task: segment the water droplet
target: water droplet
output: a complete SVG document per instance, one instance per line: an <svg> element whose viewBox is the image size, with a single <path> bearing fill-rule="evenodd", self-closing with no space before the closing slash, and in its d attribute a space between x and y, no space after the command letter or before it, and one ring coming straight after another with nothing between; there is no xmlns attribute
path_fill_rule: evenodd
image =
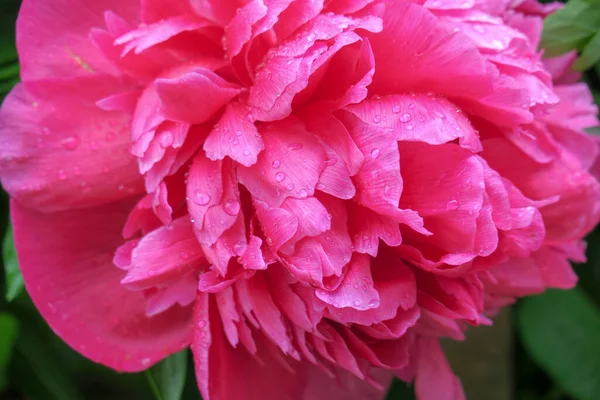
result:
<svg viewBox="0 0 600 400"><path fill-rule="evenodd" d="M232 216L236 216L239 212L241 207L239 202L236 200L229 200L224 204L224 209L226 213Z"/></svg>
<svg viewBox="0 0 600 400"><path fill-rule="evenodd" d="M278 182L282 182L285 178L285 174L282 172L278 172L275 176L275 180Z"/></svg>
<svg viewBox="0 0 600 400"><path fill-rule="evenodd" d="M353 303L355 307L359 307L361 304L362 303L358 300L355 300Z"/></svg>
<svg viewBox="0 0 600 400"><path fill-rule="evenodd" d="M333 217L332 216L331 214L327 214L327 219L331 221Z"/></svg>
<svg viewBox="0 0 600 400"><path fill-rule="evenodd" d="M394 105L392 109L393 113L397 114L399 113L401 109L399 105Z"/></svg>
<svg viewBox="0 0 600 400"><path fill-rule="evenodd" d="M202 320L197 323L197 326L199 329L203 329L207 324L207 322L203 320Z"/></svg>
<svg viewBox="0 0 600 400"><path fill-rule="evenodd" d="M59 171L58 169L58 174L57 174L59 179L61 180L65 180L67 177L67 175L65 171L61 169Z"/></svg>
<svg viewBox="0 0 600 400"><path fill-rule="evenodd" d="M322 191L322 190L326 188L326 186L322 183L318 183L316 186L317 189Z"/></svg>
<svg viewBox="0 0 600 400"><path fill-rule="evenodd" d="M68 150L74 150L78 147L81 142L81 141L78 136L73 136L63 139L61 142L64 148Z"/></svg>
<svg viewBox="0 0 600 400"><path fill-rule="evenodd" d="M370 301L369 300L368 306L371 307L377 307L379 304L379 300L375 299L374 299Z"/></svg>
<svg viewBox="0 0 600 400"><path fill-rule="evenodd" d="M281 163L279 160L274 160L272 163L272 168L276 169L280 167Z"/></svg>
<svg viewBox="0 0 600 400"><path fill-rule="evenodd" d="M410 109L414 109L415 108L415 104L411 103L412 104L409 104L408 108Z"/></svg>
<svg viewBox="0 0 600 400"><path fill-rule="evenodd" d="M405 123L409 122L412 118L412 116L410 114L406 113L399 118L400 122Z"/></svg>
<svg viewBox="0 0 600 400"><path fill-rule="evenodd" d="M244 156L248 156L250 155L250 151L248 150L244 150L243 153Z"/></svg>
<svg viewBox="0 0 600 400"><path fill-rule="evenodd" d="M239 144L239 140L234 138L232 138L231 142L233 146L237 146Z"/></svg>
<svg viewBox="0 0 600 400"><path fill-rule="evenodd" d="M292 183L291 183L287 185L287 189L291 191L292 190L294 189L295 185Z"/></svg>
<svg viewBox="0 0 600 400"><path fill-rule="evenodd" d="M328 166L332 166L336 164L337 163L337 159L335 158L330 158L325 161L325 165Z"/></svg>
<svg viewBox="0 0 600 400"><path fill-rule="evenodd" d="M370 156L374 159L378 158L380 155L380 150L378 149L373 149L370 154L372 155Z"/></svg>
<svg viewBox="0 0 600 400"><path fill-rule="evenodd" d="M235 132L236 136L238 136L238 137L242 136L242 132L238 130L238 131Z"/></svg>
<svg viewBox="0 0 600 400"><path fill-rule="evenodd" d="M202 192L196 191L195 196L195 202L199 205L203 206L208 204L210 200L210 196L207 194Z"/></svg>
<svg viewBox="0 0 600 400"><path fill-rule="evenodd" d="M406 130L411 131L414 129L413 125L407 125L406 128Z"/></svg>
<svg viewBox="0 0 600 400"><path fill-rule="evenodd" d="M359 286L358 283L356 283L353 285L354 289L358 289Z"/></svg>
<svg viewBox="0 0 600 400"><path fill-rule="evenodd" d="M294 144L290 144L288 147L289 150L292 151L301 149L303 147L302 144L298 143L292 143Z"/></svg>
<svg viewBox="0 0 600 400"><path fill-rule="evenodd" d="M451 211L455 210L459 208L459 204L458 201L454 200L449 201L446 205L446 210Z"/></svg>
<svg viewBox="0 0 600 400"><path fill-rule="evenodd" d="M373 122L376 123L380 123L382 119L380 115L376 114L373 118Z"/></svg>
<svg viewBox="0 0 600 400"><path fill-rule="evenodd" d="M308 192L304 189L301 189L299 193L299 196L302 198L306 198L308 196Z"/></svg>

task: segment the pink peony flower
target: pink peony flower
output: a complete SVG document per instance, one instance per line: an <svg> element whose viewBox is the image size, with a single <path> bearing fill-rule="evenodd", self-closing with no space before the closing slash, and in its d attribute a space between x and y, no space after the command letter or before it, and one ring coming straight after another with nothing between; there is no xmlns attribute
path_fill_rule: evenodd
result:
<svg viewBox="0 0 600 400"><path fill-rule="evenodd" d="M443 336L461 340L468 325L489 324L492 314L518 297L538 293L547 288L570 288L577 282L568 260L584 260L584 237L600 219L600 186L589 170L597 170L598 144L582 130L597 123L597 110L585 85L569 70L575 54L542 61L538 47L543 17L556 8L532 1L438 0L407 2L388 0L53 0L24 0L17 27L23 80L4 101L0 122L2 184L12 196L12 216L20 265L31 298L55 332L85 357L120 371L139 371L191 345L200 390L205 399L380 399L393 374L414 385L419 400L463 399L460 381L453 375L437 341Z"/></svg>

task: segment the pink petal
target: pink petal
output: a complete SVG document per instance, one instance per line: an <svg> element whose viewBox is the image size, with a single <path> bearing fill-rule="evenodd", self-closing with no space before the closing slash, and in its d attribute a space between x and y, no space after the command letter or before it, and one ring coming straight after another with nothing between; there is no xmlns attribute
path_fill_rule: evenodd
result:
<svg viewBox="0 0 600 400"><path fill-rule="evenodd" d="M141 192L142 188L134 159L128 153L130 137L128 116L120 112L107 112L99 109L95 103L123 85L121 81L103 75L103 77L82 77L65 80L49 80L17 86L6 99L0 112L0 134L4 142L0 159L0 167L4 188L24 205L49 211L98 205L125 198ZM83 86L85 91L77 90Z"/></svg>
<svg viewBox="0 0 600 400"><path fill-rule="evenodd" d="M487 73L485 61L471 40L460 32L453 32L443 27L433 15L422 7L411 3L388 2L384 16L384 28L382 33L367 35L375 55L376 72L370 90L381 95L399 93L432 91L441 95L464 97L478 97L491 90L491 80ZM393 52L388 51L393 48Z"/></svg>
<svg viewBox="0 0 600 400"><path fill-rule="evenodd" d="M125 45L122 55L123 56L132 51L138 54L156 45L164 42L182 32L195 30L208 24L204 21L186 16L172 17L174 18L165 19L153 24L143 26L119 36L115 41L115 45Z"/></svg>
<svg viewBox="0 0 600 400"><path fill-rule="evenodd" d="M232 58L241 52L243 46L253 37L253 25L266 16L269 10L262 0L252 0L236 10L234 17L225 28L225 32L223 45L229 57Z"/></svg>
<svg viewBox="0 0 600 400"><path fill-rule="evenodd" d="M255 199L254 203L256 210L257 216L261 224L264 233L265 233L267 242L273 251L277 251L288 241L295 236L298 229L298 218L292 213L282 208L271 208L264 202Z"/></svg>
<svg viewBox="0 0 600 400"><path fill-rule="evenodd" d="M420 232L428 234L427 230L423 227L423 222L420 216L411 210L402 210L398 208L400 198L403 188L403 180L400 174L400 157L397 142L388 130L372 125L366 124L352 114L346 113L343 117L343 121L351 134L354 141L365 157L364 165L353 179L358 189L356 197L360 204L380 214L392 217L397 221L403 223Z"/></svg>
<svg viewBox="0 0 600 400"><path fill-rule="evenodd" d="M169 119L176 121L198 124L205 122L211 118L217 111L240 93L241 89L225 80L208 69L199 67L176 78L160 78L155 81L155 87L161 102L161 112Z"/></svg>
<svg viewBox="0 0 600 400"><path fill-rule="evenodd" d="M397 95L364 101L357 105L352 105L347 108L367 124L376 124L380 127L387 128L398 141L417 141L432 144L442 144L458 139L462 146L474 152L481 151L481 144L478 137L469 120L461 110L445 99L426 95L411 95Z"/></svg>
<svg viewBox="0 0 600 400"><path fill-rule="evenodd" d="M199 241L204 244L212 245L220 235L234 224L240 212L241 207L234 170L229 161L211 161L202 154L198 154L194 159L189 172L187 188L188 208L195 227L195 231Z"/></svg>
<svg viewBox="0 0 600 400"><path fill-rule="evenodd" d="M294 118L265 125L260 129L266 149L259 155L257 163L250 167L238 166L238 179L250 192L255 198L266 202L273 207L279 206L286 197L290 196L302 199L313 195L319 177L325 166L325 153L322 147L314 137L304 129L300 121Z"/></svg>
<svg viewBox="0 0 600 400"><path fill-rule="evenodd" d="M264 149L264 143L249 115L249 110L237 102L227 106L224 113L219 122L213 129L207 138L204 144L204 148L209 158L214 160L221 159L227 156L247 167L249 167L256 163L258 154Z"/></svg>
<svg viewBox="0 0 600 400"><path fill-rule="evenodd" d="M316 294L321 300L338 308L350 307L359 310L366 310L378 307L380 303L378 293L373 286L373 282L370 270L370 258L365 255L355 255L349 264L349 268L345 275L344 279L338 288L332 291L326 291L321 289L317 289Z"/></svg>
<svg viewBox="0 0 600 400"><path fill-rule="evenodd" d="M99 50L89 43L88 36L90 28L104 25L104 11L110 9L130 20L135 20L139 14L139 3L126 3L116 0L85 0L72 5L70 1L61 0L50 3L40 0L26 0L22 5L17 23L17 46L19 50L22 81L29 81L47 78L85 76L94 72L118 75L117 70L110 65Z"/></svg>
<svg viewBox="0 0 600 400"><path fill-rule="evenodd" d="M143 289L171 281L189 271L198 270L205 262L203 252L194 235L191 223L187 217L181 217L167 227L160 228L143 237L136 247L132 252L132 263L128 268L128 272L122 283L134 289Z"/></svg>
<svg viewBox="0 0 600 400"><path fill-rule="evenodd" d="M167 356L188 346L191 340L190 319L190 309L175 307L155 317L146 317L146 303L142 294L125 289L119 282L123 273L110 262L115 249L122 242L120 230L132 202L113 204L94 209L45 214L32 211L12 201L11 208L15 239L20 265L29 293L37 308L56 333L72 347L89 359L120 371L135 372L143 370Z"/></svg>
<svg viewBox="0 0 600 400"><path fill-rule="evenodd" d="M379 239L383 240L388 246L395 247L401 245L402 239L399 227L399 223L387 217L376 213L367 208L356 205L349 205L349 230L353 240L353 245L356 252L371 255L373 258L377 256L379 245Z"/></svg>
<svg viewBox="0 0 600 400"><path fill-rule="evenodd" d="M418 354L415 387L416 396L418 400L464 400L465 398L460 381L453 373L449 364L437 339L424 337L417 340ZM430 383L435 381L435 385Z"/></svg>
<svg viewBox="0 0 600 400"><path fill-rule="evenodd" d="M282 208L288 211L298 219L298 232L303 236L316 236L331 229L331 216L321 202L314 197L310 197L305 199L296 199L290 197L283 202Z"/></svg>

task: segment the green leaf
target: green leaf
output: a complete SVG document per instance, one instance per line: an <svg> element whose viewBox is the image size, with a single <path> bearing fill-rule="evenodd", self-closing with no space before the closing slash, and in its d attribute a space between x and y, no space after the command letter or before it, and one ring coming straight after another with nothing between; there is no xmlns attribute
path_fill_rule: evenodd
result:
<svg viewBox="0 0 600 400"><path fill-rule="evenodd" d="M583 71L591 67L595 64L600 60L600 29L587 44L579 57L575 63L574 62L573 68L580 71Z"/></svg>
<svg viewBox="0 0 600 400"><path fill-rule="evenodd" d="M564 8L550 15L545 19L541 45L545 50L545 56L556 56L567 52L574 49L582 50L592 37L595 35L600 24L600 8L580 0L571 0L566 4Z"/></svg>
<svg viewBox="0 0 600 400"><path fill-rule="evenodd" d="M180 400L185 386L187 370L187 363L188 351L186 350L172 355L146 371L147 378L157 400Z"/></svg>
<svg viewBox="0 0 600 400"><path fill-rule="evenodd" d="M18 326L17 321L11 314L1 313L0 316L0 393L6 387L7 381L6 376L7 368L12 352L13 345L16 339Z"/></svg>
<svg viewBox="0 0 600 400"><path fill-rule="evenodd" d="M554 380L557 385L568 394L579 400L587 400L600 399L600 313L591 300L581 290L575 289L568 291L550 290L541 295L523 300L518 310L518 330L525 348L532 357Z"/></svg>
<svg viewBox="0 0 600 400"><path fill-rule="evenodd" d="M585 131L589 134L593 135L600 136L600 126L595 126L597 127L586 128Z"/></svg>
<svg viewBox="0 0 600 400"><path fill-rule="evenodd" d="M21 326L16 344L16 362L26 368L20 369L20 384L27 386L23 389L28 392L33 388L35 393L48 393L42 397L33 398L41 400L83 400L88 398L82 395L77 385L77 380L73 379L64 358L65 354L58 351L54 344L57 339L40 318L35 311L30 311L20 308L18 313Z"/></svg>
<svg viewBox="0 0 600 400"><path fill-rule="evenodd" d="M414 390L408 385L404 382L396 378L395 378L392 384L386 397L386 400L415 400Z"/></svg>
<svg viewBox="0 0 600 400"><path fill-rule="evenodd" d="M11 302L23 291L24 285L23 278L19 269L18 262L13 240L12 227L9 227L3 241L3 259L5 270L6 290L6 294L5 294L7 301Z"/></svg>

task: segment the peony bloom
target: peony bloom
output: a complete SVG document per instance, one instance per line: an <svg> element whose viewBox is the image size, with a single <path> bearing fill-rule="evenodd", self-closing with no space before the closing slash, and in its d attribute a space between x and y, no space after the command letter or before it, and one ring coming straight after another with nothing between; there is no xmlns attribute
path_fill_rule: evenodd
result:
<svg viewBox="0 0 600 400"><path fill-rule="evenodd" d="M582 130L598 123L588 88L570 70L575 53L544 61L538 47L543 17L557 7L532 1L458 0L397 1L385 0L23 0L17 30L23 82L5 99L0 118L0 177L11 197L16 247L27 288L38 309L56 333L85 357L120 371L141 371L172 353L192 346L200 391L205 399L379 399L394 375L414 384L419 400L462 399L462 388L441 351L439 337L461 338L469 325L489 324L491 315L517 297L538 293L549 287L570 288L577 282L568 261L584 259L584 237L600 219L600 186L594 176L599 145Z"/></svg>

